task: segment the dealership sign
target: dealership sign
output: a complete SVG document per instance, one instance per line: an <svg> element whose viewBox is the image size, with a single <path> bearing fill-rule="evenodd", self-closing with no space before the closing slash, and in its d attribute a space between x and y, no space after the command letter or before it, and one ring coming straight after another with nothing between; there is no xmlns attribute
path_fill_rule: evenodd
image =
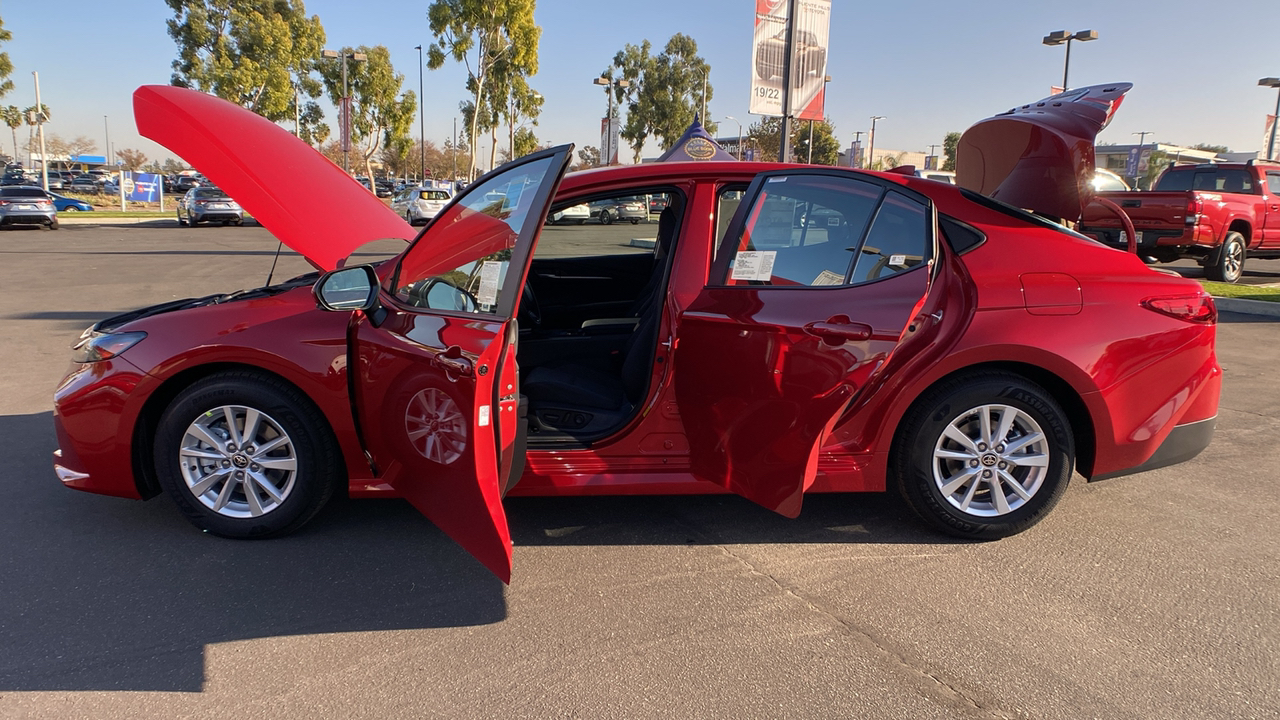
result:
<svg viewBox="0 0 1280 720"><path fill-rule="evenodd" d="M162 176L158 174L146 173L124 173L124 186L129 200L137 202L157 202L162 188Z"/></svg>
<svg viewBox="0 0 1280 720"><path fill-rule="evenodd" d="M798 0L792 59L791 107L793 116L803 120L823 120L827 51L829 41L831 0ZM787 55L787 24L789 9L789 0L756 0L756 14L753 41L753 69L749 113L773 116L783 116L782 87Z"/></svg>

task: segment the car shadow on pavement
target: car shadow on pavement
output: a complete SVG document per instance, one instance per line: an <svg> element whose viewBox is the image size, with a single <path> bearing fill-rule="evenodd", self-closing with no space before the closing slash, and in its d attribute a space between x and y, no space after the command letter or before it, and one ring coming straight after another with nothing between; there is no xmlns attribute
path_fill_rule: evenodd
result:
<svg viewBox="0 0 1280 720"><path fill-rule="evenodd" d="M1218 317L1218 323L1244 324L1253 323L1275 323L1280 322L1280 317L1249 314L1220 311Z"/></svg>
<svg viewBox="0 0 1280 720"><path fill-rule="evenodd" d="M164 496L145 503L65 490L53 474L50 455L56 446L50 411L37 414L0 416L0 439L5 457L6 513L0 528L0 691L75 690L202 691L206 645L260 637L481 625L504 620L507 612L502 583L404 503L337 503L296 535L269 541L233 541L202 534L187 523Z"/></svg>

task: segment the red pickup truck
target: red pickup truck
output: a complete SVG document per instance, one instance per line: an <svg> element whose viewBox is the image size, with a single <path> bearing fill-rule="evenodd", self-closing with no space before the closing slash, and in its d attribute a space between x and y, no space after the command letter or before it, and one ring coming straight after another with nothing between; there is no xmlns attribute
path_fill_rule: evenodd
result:
<svg viewBox="0 0 1280 720"><path fill-rule="evenodd" d="M1195 258L1204 266L1207 279L1235 283L1241 275L1246 257L1280 259L1280 163L1258 161L1245 164L1208 164L1171 167L1158 178L1152 191L1096 193L1120 205L1133 222L1139 254L1163 263L1183 258ZM1127 248L1127 239L1116 214L1095 201L1086 208L1079 230L1115 248Z"/></svg>

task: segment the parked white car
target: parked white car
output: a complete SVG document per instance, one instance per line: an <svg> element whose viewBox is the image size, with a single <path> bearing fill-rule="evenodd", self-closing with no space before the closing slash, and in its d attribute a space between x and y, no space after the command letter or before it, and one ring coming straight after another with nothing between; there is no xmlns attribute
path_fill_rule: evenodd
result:
<svg viewBox="0 0 1280 720"><path fill-rule="evenodd" d="M427 223L440 212L452 197L450 191L446 189L426 186L415 186L406 189L394 196L391 205L392 210L403 217L411 225L422 225Z"/></svg>
<svg viewBox="0 0 1280 720"><path fill-rule="evenodd" d="M582 225L591 217L590 209L586 203L569 207L553 213L548 218L548 222L554 224L567 224L572 223Z"/></svg>
<svg viewBox="0 0 1280 720"><path fill-rule="evenodd" d="M916 169L915 175L927 179L946 183L956 185L956 174L951 171L923 169Z"/></svg>

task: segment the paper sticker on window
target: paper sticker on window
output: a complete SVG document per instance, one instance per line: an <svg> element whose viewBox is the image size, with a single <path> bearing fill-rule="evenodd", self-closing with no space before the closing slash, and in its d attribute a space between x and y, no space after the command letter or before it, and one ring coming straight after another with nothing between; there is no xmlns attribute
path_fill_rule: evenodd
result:
<svg viewBox="0 0 1280 720"><path fill-rule="evenodd" d="M731 276L732 280L767 281L772 278L772 270L776 257L776 251L744 251L736 254Z"/></svg>
<svg viewBox="0 0 1280 720"><path fill-rule="evenodd" d="M499 281L501 277L502 262L486 261L481 266L479 286L476 297L478 303L485 305L492 305L497 302Z"/></svg>
<svg viewBox="0 0 1280 720"><path fill-rule="evenodd" d="M889 265L899 267L905 266L906 257L905 254L892 254L889 259Z"/></svg>
<svg viewBox="0 0 1280 720"><path fill-rule="evenodd" d="M481 427L487 427L490 423L491 409L489 405L480 405L478 408L478 425Z"/></svg>
<svg viewBox="0 0 1280 720"><path fill-rule="evenodd" d="M832 286L842 284L844 280L843 276L829 270L823 270L815 279L810 286Z"/></svg>

